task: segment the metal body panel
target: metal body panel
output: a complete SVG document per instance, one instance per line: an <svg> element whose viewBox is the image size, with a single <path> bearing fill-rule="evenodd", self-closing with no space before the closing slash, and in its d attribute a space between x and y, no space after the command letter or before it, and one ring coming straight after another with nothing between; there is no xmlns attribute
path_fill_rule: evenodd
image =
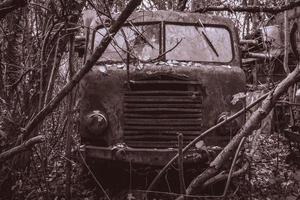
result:
<svg viewBox="0 0 300 200"><path fill-rule="evenodd" d="M133 148L118 148L106 147L88 146L84 147L85 156L96 159L100 159L109 161L113 161L130 162L133 164L137 164L157 166L164 166L172 158L176 155L178 149L149 149L141 148L137 149ZM198 162L207 163L209 155L204 151L198 150L197 152L196 150L186 154L184 159L184 163L187 164L200 163Z"/></svg>
<svg viewBox="0 0 300 200"><path fill-rule="evenodd" d="M191 66L176 66L176 67L164 65L145 65L142 70L138 69L135 65L130 67L130 79L145 79L158 73L168 75L179 75L200 82L204 89L205 93L201 107L203 113L205 114L202 120L203 130L207 129L215 124L218 116L223 112L234 113L243 106L239 103L234 106L231 102L234 94L245 91L245 79L243 71L238 67L225 66L201 65L195 63ZM99 71L99 67L95 66L92 71L87 74L80 84L81 106L81 116L83 116L92 110L99 109L107 114L109 123L108 129L105 136L105 140L106 146L108 146L123 142L124 112L123 104L125 94L128 92L125 84L127 80L126 70L120 69L116 66L107 66L108 70L106 74ZM91 135L85 135L87 130L81 129L82 136L90 137L93 141L97 140ZM151 104L148 108L151 109Z"/></svg>
<svg viewBox="0 0 300 200"><path fill-rule="evenodd" d="M80 82L80 118L81 122L80 131L83 143L88 145L86 149L87 156L98 159L126 161L133 160L139 164L164 165L170 158L174 156L177 150L168 148L172 146L176 147L177 143L175 132L179 130L183 135L185 145L206 129L216 124L219 117L224 112L233 114L244 106L242 101L233 105L231 102L235 94L245 91L246 87L245 75L240 67L241 62L238 44L238 37L236 29L232 21L226 18L206 15L168 11L158 11L154 12L137 12L130 17L131 23L151 23L160 22L162 27L166 24L188 24L196 24L200 23L226 27L230 32L232 43L233 56L231 61L227 63L199 62L185 62L171 61L152 63L131 63L127 72L125 64L116 64L100 63L91 70ZM90 133L84 122L85 116L95 110L99 111L107 116L108 126L101 136ZM221 146L220 140L228 141L231 135L221 136L215 133L205 138L206 145ZM124 144L128 151L128 159L116 159L112 147L118 144ZM101 25L99 19L95 17L90 28L97 29ZM241 126L243 118L238 118L237 125ZM144 84L153 89L143 90ZM93 50L93 42L88 46ZM140 89L131 89L133 85ZM145 144L149 144L149 148L145 149ZM168 78L158 79L159 76ZM165 37L160 39L164 43ZM132 144L136 148L129 148ZM224 48L223 52L229 50ZM127 146L126 141L129 141Z"/></svg>

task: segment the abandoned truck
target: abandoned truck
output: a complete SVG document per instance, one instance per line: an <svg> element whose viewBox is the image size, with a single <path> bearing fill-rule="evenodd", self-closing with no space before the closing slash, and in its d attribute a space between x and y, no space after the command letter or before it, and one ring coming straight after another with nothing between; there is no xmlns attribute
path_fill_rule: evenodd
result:
<svg viewBox="0 0 300 200"><path fill-rule="evenodd" d="M136 166L144 166L144 168L159 168L166 164L178 151L178 134L182 134L184 146L191 141L205 130L242 108L243 101L233 104L232 100L234 95L245 91L246 85L244 71L240 68L241 60L239 51L237 30L231 20L221 17L171 11L135 12L117 34L98 62L80 83L80 119L81 123L80 128L81 139L86 157L90 162L100 162L102 167L107 166L107 171L101 170L102 175L107 176L114 182L113 176L122 169L130 170ZM195 145L195 148L185 154L184 159L184 164L199 162L206 156L201 155L202 146L222 147L227 143L244 121L242 116L234 122L220 129ZM96 17L91 22L88 47L91 52L98 45L108 29L109 21ZM114 171L114 166L121 169ZM117 177L116 182L120 181L121 177Z"/></svg>

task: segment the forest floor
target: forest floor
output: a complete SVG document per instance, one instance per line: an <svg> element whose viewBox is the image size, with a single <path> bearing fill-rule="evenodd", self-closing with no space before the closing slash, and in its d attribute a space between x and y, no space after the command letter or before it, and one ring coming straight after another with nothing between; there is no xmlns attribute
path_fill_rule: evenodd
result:
<svg viewBox="0 0 300 200"><path fill-rule="evenodd" d="M300 158L293 155L291 153L288 140L280 134L274 133L272 134L258 134L256 139L257 141L257 149L253 155L251 163L250 174L246 174L246 180L251 182L251 187L246 187L241 189L237 194L248 194L246 199L259 200L265 199L266 200L293 200L300 199Z"/></svg>
<svg viewBox="0 0 300 200"><path fill-rule="evenodd" d="M300 157L297 166L296 157L291 156L288 142L285 137L276 133L272 134L257 134L256 138L257 148L252 158L250 172L246 173L245 177L240 178L232 181L235 185L239 185L239 190L229 199L237 199L241 200L245 199L260 200L296 200L300 199ZM72 185L84 192L80 194L82 199L83 195L85 200L93 200L98 198L101 193L96 185L93 189L83 189L81 185ZM251 145L245 144L246 148ZM81 177L81 180L88 180ZM252 140L251 136L248 140ZM82 184L82 181L77 182Z"/></svg>
<svg viewBox="0 0 300 200"><path fill-rule="evenodd" d="M295 200L300 199L300 165L296 164L297 158L290 155L289 143L285 137L280 134L275 133L271 134L259 134L251 137L256 137L257 144L257 148L252 157L251 164L250 173L247 172L244 177L232 180L239 189L231 199L237 199L241 200L245 199L260 200ZM18 177L13 184L11 192L12 196L11 199L55 199L57 200L64 199L65 193L65 177L63 153L61 153L57 150L58 153L48 156L48 166L47 170L49 174L45 177L42 176L45 172L33 169L39 167L39 162L35 162L35 155L30 165L31 171L19 173ZM102 191L97 185L91 175L85 168L84 164L79 159L72 161L73 170L72 175L72 185L71 187L72 199L97 200L103 195ZM249 142L245 143L246 153L252 144ZM0 200L9 199L4 197L0 195ZM297 159L299 164L300 158ZM254 139L250 137L249 140Z"/></svg>

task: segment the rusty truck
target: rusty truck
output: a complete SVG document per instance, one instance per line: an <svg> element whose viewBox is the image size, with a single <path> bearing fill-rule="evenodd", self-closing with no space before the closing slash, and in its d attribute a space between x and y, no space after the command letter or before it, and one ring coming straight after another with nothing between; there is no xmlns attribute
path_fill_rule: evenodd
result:
<svg viewBox="0 0 300 200"><path fill-rule="evenodd" d="M178 133L183 135L183 144L186 145L205 130L241 109L244 105L243 101L232 103L233 95L246 91L246 84L244 72L241 68L241 61L237 29L232 21L223 17L172 11L143 11L134 13L126 22L93 68L80 83L80 133L83 150L87 160L92 163L101 163L101 169L99 173L110 182L121 182L125 180L132 183L131 175L136 172L143 181L144 190L156 173L154 169L158 169L165 165L178 151ZM215 149L222 148L233 137L235 132L242 124L244 119L240 117L233 122L223 127L196 144L194 148L184 155L184 166L193 165L202 166L209 163L210 157L208 147ZM111 22L95 15L90 26L90 30L88 36L87 53L91 53L107 32ZM185 170L193 169L187 166ZM121 171L125 173L120 175Z"/></svg>

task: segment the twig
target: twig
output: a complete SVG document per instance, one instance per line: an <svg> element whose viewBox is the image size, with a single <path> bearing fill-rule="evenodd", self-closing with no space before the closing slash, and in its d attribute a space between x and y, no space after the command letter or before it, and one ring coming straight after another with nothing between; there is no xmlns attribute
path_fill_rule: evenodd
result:
<svg viewBox="0 0 300 200"><path fill-rule="evenodd" d="M94 3L90 0L87 0L88 3L98 14L103 15L109 18L110 18L112 17L108 14L104 12L103 12L96 7Z"/></svg>
<svg viewBox="0 0 300 200"><path fill-rule="evenodd" d="M212 6L201 8L197 10L193 11L202 13L210 11L219 11L238 12L248 12L252 13L263 12L276 14L287 10L291 10L292 9L300 6L300 1L295 1L297 2L292 2L288 4L281 6L275 6L271 7L258 5L256 6L231 6L227 5L217 6Z"/></svg>
<svg viewBox="0 0 300 200"><path fill-rule="evenodd" d="M19 79L14 82L13 84L9 85L6 86L9 87L15 88L22 80L25 76L27 74L32 71L33 71L33 68L29 68L31 69L28 69L23 73L22 74L19 78Z"/></svg>
<svg viewBox="0 0 300 200"><path fill-rule="evenodd" d="M51 11L46 7L40 4L35 3L31 2L30 1L29 6L33 6L32 7L34 6L42 8L48 12L50 13Z"/></svg>
<svg viewBox="0 0 300 200"><path fill-rule="evenodd" d="M186 0L179 0L177 6L177 10L180 11L184 11L186 7L186 5L188 1Z"/></svg>
<svg viewBox="0 0 300 200"><path fill-rule="evenodd" d="M143 62L156 62L162 57L173 50L181 43L182 39L182 37L173 47L159 55L155 58L154 59L146 60L140 60Z"/></svg>
<svg viewBox="0 0 300 200"><path fill-rule="evenodd" d="M215 183L219 182L228 178L228 174L224 174L223 173L219 174L208 180L203 184L202 188L204 189L210 185ZM249 169L250 164L251 163L247 162L243 165L243 167L238 170L233 172L231 177L233 178L238 176L244 173Z"/></svg>
<svg viewBox="0 0 300 200"><path fill-rule="evenodd" d="M178 139L178 156L179 154L178 158L179 174L180 190L181 194L185 194L186 187L185 185L184 176L183 159L183 155L182 151L183 147L183 135L180 133L179 132Z"/></svg>
<svg viewBox="0 0 300 200"><path fill-rule="evenodd" d="M264 100L260 108L256 110L246 122L244 125L238 132L230 141L227 145L217 156L210 164L210 166L202 173L192 181L187 189L187 194L192 194L196 192L199 187L203 184L203 182L215 175L221 168L224 163L228 160L232 153L238 146L243 137L246 137L252 134L254 130L258 129L260 125L259 125L262 120L267 116L274 107L276 102L280 96L284 94L290 86L296 82L300 71L300 64L298 64L292 73L289 74L284 80L279 83L275 89L266 94L269 96Z"/></svg>
<svg viewBox="0 0 300 200"><path fill-rule="evenodd" d="M29 149L35 145L36 144L44 142L45 138L44 136L40 135L35 137L34 137L28 140L22 144L6 151L0 154L0 160L1 162L6 160L10 158L19 153Z"/></svg>
<svg viewBox="0 0 300 200"><path fill-rule="evenodd" d="M245 137L243 137L237 149L233 160L232 163L229 173L228 177L224 191L223 195L225 200L227 196L227 193L230 183L232 176L231 178L233 171L233 169L235 165L238 155L243 144L245 139Z"/></svg>
<svg viewBox="0 0 300 200"><path fill-rule="evenodd" d="M89 172L96 183L103 193L105 195L106 199L110 200L110 198L104 188L95 175L86 162L83 155L82 154L80 150L79 149L79 154L81 158L83 163Z"/></svg>
<svg viewBox="0 0 300 200"><path fill-rule="evenodd" d="M197 137L192 141L183 149L183 153L184 153L193 146L204 137L211 133L218 128L232 121L241 115L245 112L249 110L264 99L272 92L269 92L259 98L251 104L244 108L240 110L236 113L230 117L226 118L226 120L222 121L214 126L208 129ZM153 180L149 186L147 190L152 190L155 184L171 165L177 159L179 155L177 153L160 171L156 177Z"/></svg>
<svg viewBox="0 0 300 200"><path fill-rule="evenodd" d="M111 39L118 31L131 14L135 9L140 4L142 0L131 0L115 22L111 27L109 33L111 34L106 34L101 42L94 52L90 57L85 64L74 76L71 81L67 83L49 103L30 121L23 130L24 136L28 136L31 131L34 130L37 125L44 120L47 115L52 112L67 95L79 82L85 75L94 65L105 51L112 39Z"/></svg>
<svg viewBox="0 0 300 200"><path fill-rule="evenodd" d="M55 75L54 74L56 70L57 66L57 57L60 41L61 38L58 38L56 43L55 46L54 60L53 62L51 71L50 76L47 87L44 100L44 104L43 106L44 108L47 103L48 103L49 99L50 97L51 99L51 93L50 95L52 89L55 78L54 77Z"/></svg>

